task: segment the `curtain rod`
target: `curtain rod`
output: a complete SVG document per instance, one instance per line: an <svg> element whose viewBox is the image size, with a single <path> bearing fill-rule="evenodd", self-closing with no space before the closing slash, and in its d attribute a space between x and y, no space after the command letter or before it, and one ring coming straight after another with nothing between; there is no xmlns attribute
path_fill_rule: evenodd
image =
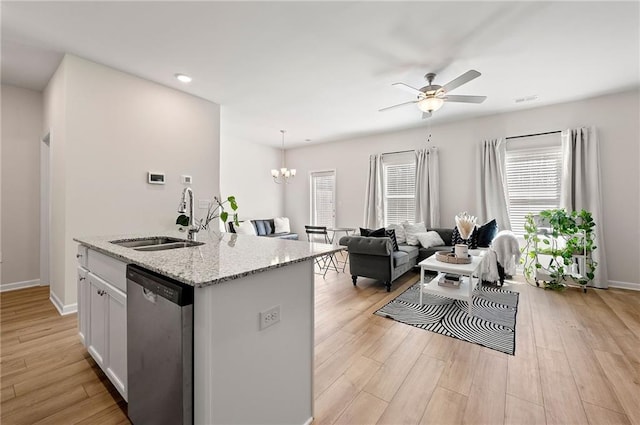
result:
<svg viewBox="0 0 640 425"><path fill-rule="evenodd" d="M379 155L389 155L393 154L410 153L414 153L418 151L416 150L406 150L402 151L386 152L384 152ZM429 150L433 149L434 147L432 146L427 148L427 153L429 153Z"/></svg>
<svg viewBox="0 0 640 425"><path fill-rule="evenodd" d="M380 154L382 155L386 155L395 154L406 153L415 152L415 150L404 150L404 151L386 152Z"/></svg>
<svg viewBox="0 0 640 425"><path fill-rule="evenodd" d="M545 135L552 134L561 133L561 130L556 130L558 131L552 131L540 133L530 134L515 136L506 137L505 139L507 140L514 139L530 137Z"/></svg>

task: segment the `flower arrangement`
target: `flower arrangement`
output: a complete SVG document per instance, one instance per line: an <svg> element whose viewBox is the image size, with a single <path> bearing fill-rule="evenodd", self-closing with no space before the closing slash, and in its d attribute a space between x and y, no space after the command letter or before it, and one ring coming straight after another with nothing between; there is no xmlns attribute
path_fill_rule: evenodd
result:
<svg viewBox="0 0 640 425"><path fill-rule="evenodd" d="M455 217L456 226L461 238L466 241L472 234L474 230L476 225L477 217L469 215L466 211L458 214Z"/></svg>

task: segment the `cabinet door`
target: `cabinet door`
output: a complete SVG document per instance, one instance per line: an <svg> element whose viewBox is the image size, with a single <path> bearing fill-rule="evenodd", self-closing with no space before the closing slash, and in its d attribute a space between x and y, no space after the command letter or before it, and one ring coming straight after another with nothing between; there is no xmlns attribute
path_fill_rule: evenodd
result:
<svg viewBox="0 0 640 425"><path fill-rule="evenodd" d="M107 360L105 356L106 352L107 336L107 323L106 319L108 297L105 284L100 278L89 272L88 277L90 286L89 305L89 332L90 336L89 341L88 350L99 366L104 367Z"/></svg>
<svg viewBox="0 0 640 425"><path fill-rule="evenodd" d="M89 334L89 324L90 322L89 317L90 307L89 309L91 291L89 281L87 277L88 270L82 267L78 267L78 275L77 286L78 294L77 298L78 302L78 312L77 316L78 320L78 330L81 341L85 347L88 347L90 335Z"/></svg>
<svg viewBox="0 0 640 425"><path fill-rule="evenodd" d="M108 363L105 372L126 401L127 399L127 320L126 294L111 286L108 290L108 312L107 341Z"/></svg>

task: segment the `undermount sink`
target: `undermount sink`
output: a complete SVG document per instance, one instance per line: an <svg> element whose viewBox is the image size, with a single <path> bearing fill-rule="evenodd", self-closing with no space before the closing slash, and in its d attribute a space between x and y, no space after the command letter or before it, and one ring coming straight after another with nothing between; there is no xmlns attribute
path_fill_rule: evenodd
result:
<svg viewBox="0 0 640 425"><path fill-rule="evenodd" d="M183 241L179 242L175 242L162 244L158 245L154 245L139 247L134 249L138 251L156 251L173 249L180 248L190 247L202 245L204 244L202 242L190 241Z"/></svg>
<svg viewBox="0 0 640 425"><path fill-rule="evenodd" d="M166 237L154 237L150 238L142 238L127 240L115 240L110 242L117 245L133 249L139 251L156 251L173 249L189 247L203 245L203 242L191 241L176 238Z"/></svg>

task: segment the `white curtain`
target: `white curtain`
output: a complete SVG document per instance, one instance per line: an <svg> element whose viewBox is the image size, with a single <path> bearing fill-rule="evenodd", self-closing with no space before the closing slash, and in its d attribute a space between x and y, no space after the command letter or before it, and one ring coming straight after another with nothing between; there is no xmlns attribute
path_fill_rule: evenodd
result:
<svg viewBox="0 0 640 425"><path fill-rule="evenodd" d="M508 213L508 198L504 168L505 142L501 139L485 140L479 145L478 156L478 165L476 179L477 214L480 224L484 223L495 217L499 230L511 230L511 225Z"/></svg>
<svg viewBox="0 0 640 425"><path fill-rule="evenodd" d="M369 171L365 198L364 221L364 227L374 229L376 229L384 226L383 213L382 163L382 159L380 154L370 155L369 162Z"/></svg>
<svg viewBox="0 0 640 425"><path fill-rule="evenodd" d="M593 259L597 264L593 283L596 288L608 288L608 276L603 234L603 219L601 201L599 145L595 127L587 128L569 129L562 132L563 169L562 170L560 207L570 212L583 209L591 212L595 225L595 244L597 248L593 253Z"/></svg>
<svg viewBox="0 0 640 425"><path fill-rule="evenodd" d="M440 223L439 180L439 155L437 147L432 147L428 149L423 149L416 151L417 158L416 167L416 222L424 222L427 228L439 227Z"/></svg>

